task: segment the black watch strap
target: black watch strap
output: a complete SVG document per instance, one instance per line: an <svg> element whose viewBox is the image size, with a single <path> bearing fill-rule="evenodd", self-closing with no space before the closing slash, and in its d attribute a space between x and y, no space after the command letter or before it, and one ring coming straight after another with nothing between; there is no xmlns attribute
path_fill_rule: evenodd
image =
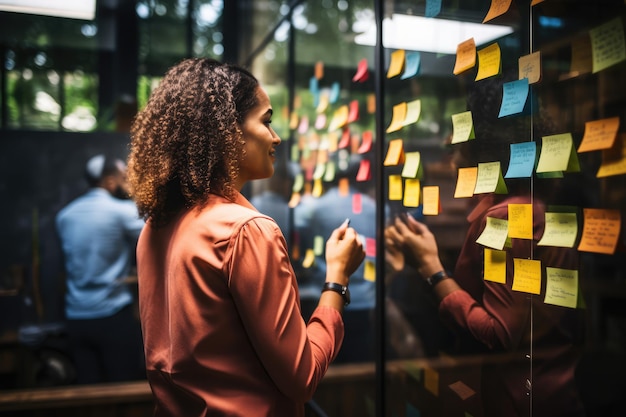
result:
<svg viewBox="0 0 626 417"><path fill-rule="evenodd" d="M322 288L322 292L329 291L333 291L341 295L343 299L346 306L350 304L350 293L348 287L341 285L337 283L330 282L326 282Z"/></svg>
<svg viewBox="0 0 626 417"><path fill-rule="evenodd" d="M426 280L430 286L432 288L438 284L440 282L445 279L450 278L448 273L444 270L442 270L432 275L426 279Z"/></svg>

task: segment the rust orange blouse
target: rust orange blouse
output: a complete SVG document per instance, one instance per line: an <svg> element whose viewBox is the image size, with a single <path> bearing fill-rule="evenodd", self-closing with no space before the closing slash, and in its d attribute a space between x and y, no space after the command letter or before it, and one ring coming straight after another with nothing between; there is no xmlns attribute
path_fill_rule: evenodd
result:
<svg viewBox="0 0 626 417"><path fill-rule="evenodd" d="M260 213L240 194L234 202L212 194L206 207L185 212L165 227L156 229L148 223L139 239L137 251L140 311L146 356L147 374L156 402L156 416L299 416L304 416L304 405L311 397L342 344L344 329L340 312L329 307L318 308L307 325L302 319L296 279L282 233L272 219Z"/></svg>

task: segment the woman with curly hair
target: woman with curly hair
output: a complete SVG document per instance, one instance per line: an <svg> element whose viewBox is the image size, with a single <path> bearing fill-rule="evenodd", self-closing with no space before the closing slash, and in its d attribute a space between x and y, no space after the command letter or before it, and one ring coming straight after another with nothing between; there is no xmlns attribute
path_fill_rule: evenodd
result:
<svg viewBox="0 0 626 417"><path fill-rule="evenodd" d="M328 268L324 290L318 307L307 324L301 316L298 288L283 235L275 222L255 209L240 192L246 181L271 177L274 171L275 149L281 142L271 126L272 110L269 97L252 74L240 67L207 59L194 58L182 61L168 71L146 106L137 116L131 130L131 150L128 167L132 195L146 224L137 246L140 313L143 331L148 379L156 400L156 416L304 416L304 403L309 400L341 346L344 332L342 317L349 277L364 259L364 252L355 231L345 223L334 230L326 244Z"/></svg>

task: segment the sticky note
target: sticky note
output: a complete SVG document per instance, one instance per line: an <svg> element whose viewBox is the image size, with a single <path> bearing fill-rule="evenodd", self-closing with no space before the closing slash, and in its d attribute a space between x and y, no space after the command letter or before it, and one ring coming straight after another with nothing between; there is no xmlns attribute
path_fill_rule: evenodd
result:
<svg viewBox="0 0 626 417"><path fill-rule="evenodd" d="M387 74L387 78L392 78L397 76L401 74L404 69L405 59L405 50L397 50L392 52L390 56L390 63Z"/></svg>
<svg viewBox="0 0 626 417"><path fill-rule="evenodd" d="M420 52L414 51L416 52L407 52L405 55L405 68L403 73L400 79L403 80L410 78L414 76L418 73L420 65L421 60L421 56Z"/></svg>
<svg viewBox="0 0 626 417"><path fill-rule="evenodd" d="M580 251L599 253L612 255L615 251L618 241L621 225L621 215L619 210L609 209L584 208L583 213L584 221L582 234L578 249Z"/></svg>
<svg viewBox="0 0 626 417"><path fill-rule="evenodd" d="M493 43L477 52L478 58L478 71L475 79L476 81L497 75L501 73L501 52L498 43Z"/></svg>
<svg viewBox="0 0 626 417"><path fill-rule="evenodd" d="M529 86L527 77L519 80L508 82L503 84L503 97L498 118L521 113L524 109L528 95Z"/></svg>
<svg viewBox="0 0 626 417"><path fill-rule="evenodd" d="M323 78L324 74L324 64L322 61L318 61L315 65L314 74L315 78L319 80Z"/></svg>
<svg viewBox="0 0 626 417"><path fill-rule="evenodd" d="M441 8L441 0L426 0L425 11L425 17L430 18L435 17L440 14Z"/></svg>
<svg viewBox="0 0 626 417"><path fill-rule="evenodd" d="M375 258L377 253L376 248L376 238L366 237L365 239L365 243L364 247L365 251L367 257L370 257Z"/></svg>
<svg viewBox="0 0 626 417"><path fill-rule="evenodd" d="M439 186L426 186L422 188L423 204L423 215L437 215L441 212L439 193Z"/></svg>
<svg viewBox="0 0 626 417"><path fill-rule="evenodd" d="M579 161L573 145L573 141L571 133L560 134L543 137L540 155L536 171L538 173L559 171L570 172L576 172L580 171Z"/></svg>
<svg viewBox="0 0 626 417"><path fill-rule="evenodd" d="M508 236L508 221L504 219L500 219L492 217L487 217L485 229L483 231L476 241L478 243L484 246L494 249L499 250L503 249Z"/></svg>
<svg viewBox="0 0 626 417"><path fill-rule="evenodd" d="M359 102L356 100L352 100L349 105L349 110L347 122L350 123L357 121L359 118Z"/></svg>
<svg viewBox="0 0 626 417"><path fill-rule="evenodd" d="M529 239L533 239L533 211L532 204L508 204L508 234L509 238Z"/></svg>
<svg viewBox="0 0 626 417"><path fill-rule="evenodd" d="M578 227L577 214L574 212L545 212L545 222L544 231L542 237L537 244L540 246L546 246L565 247L572 248L575 244L578 232Z"/></svg>
<svg viewBox="0 0 626 417"><path fill-rule="evenodd" d="M402 126L406 126L417 122L419 118L421 111L421 100L417 99L407 103L407 109L405 118L403 122L402 121Z"/></svg>
<svg viewBox="0 0 626 417"><path fill-rule="evenodd" d="M405 153L405 161L403 169L401 175L405 178L422 178L423 172L421 161L421 156L420 152L417 151L413 152L409 152Z"/></svg>
<svg viewBox="0 0 626 417"><path fill-rule="evenodd" d="M324 128L326 125L326 121L327 119L326 114L322 113L321 113L317 115L314 125L315 129L320 130L324 129Z"/></svg>
<svg viewBox="0 0 626 417"><path fill-rule="evenodd" d="M321 196L323 192L323 187L322 180L323 179L319 178L318 179L314 179L312 194L312 196L316 197L320 197Z"/></svg>
<svg viewBox="0 0 626 417"><path fill-rule="evenodd" d="M342 135L340 140L338 144L338 149L343 149L348 147L350 143L350 131L348 128L344 128L342 132Z"/></svg>
<svg viewBox="0 0 626 417"><path fill-rule="evenodd" d="M336 103L339 98L340 94L340 83L338 82L333 82L331 85L329 96L329 102L332 104Z"/></svg>
<svg viewBox="0 0 626 417"><path fill-rule="evenodd" d="M596 175L599 178L618 175L626 174L626 134L621 134L614 144L611 148L602 152L602 161L600 166Z"/></svg>
<svg viewBox="0 0 626 417"><path fill-rule="evenodd" d="M451 141L452 144L463 142L470 140L475 138L474 128L472 116L471 111L468 111L452 115L453 135Z"/></svg>
<svg viewBox="0 0 626 417"><path fill-rule="evenodd" d="M319 94L319 82L317 78L313 77L312 76L309 80L309 90L314 96L318 94Z"/></svg>
<svg viewBox="0 0 626 417"><path fill-rule="evenodd" d="M492 0L490 8L488 12L483 21L483 23L487 22L505 13L509 10L511 4L511 0Z"/></svg>
<svg viewBox="0 0 626 417"><path fill-rule="evenodd" d="M585 122L585 129L583 137L577 151L578 153L592 151L607 149L612 147L618 133L620 122L620 117L615 117L592 121Z"/></svg>
<svg viewBox="0 0 626 417"><path fill-rule="evenodd" d="M523 142L521 143L516 143L510 144L510 160L505 178L526 178L531 176L537 159L536 152L536 142Z"/></svg>
<svg viewBox="0 0 626 417"><path fill-rule="evenodd" d="M431 368L425 367L424 370L424 387L435 396L439 396L439 373L435 370Z"/></svg>
<svg viewBox="0 0 626 417"><path fill-rule="evenodd" d="M333 117L329 124L328 131L332 131L341 128L347 124L349 113L349 109L347 105L343 105L338 108L334 113Z"/></svg>
<svg viewBox="0 0 626 417"><path fill-rule="evenodd" d="M420 202L420 180L418 179L410 178L405 180L405 188L404 192L403 205L406 207L418 207Z"/></svg>
<svg viewBox="0 0 626 417"><path fill-rule="evenodd" d="M461 400L465 400L475 395L475 391L472 389L467 385L461 381L457 381L449 385L449 388L458 395Z"/></svg>
<svg viewBox="0 0 626 417"><path fill-rule="evenodd" d="M297 113L295 112L294 111L291 115L289 124L289 128L293 130L297 129L299 124L299 117Z"/></svg>
<svg viewBox="0 0 626 417"><path fill-rule="evenodd" d="M326 162L325 169L323 180L325 182L333 182L335 178L336 172L336 166L334 161L330 159Z"/></svg>
<svg viewBox="0 0 626 417"><path fill-rule="evenodd" d="M304 184L304 177L302 173L299 173L295 176L292 188L293 193L294 192L301 192Z"/></svg>
<svg viewBox="0 0 626 417"><path fill-rule="evenodd" d="M319 99L318 103L316 107L316 111L317 113L321 113L325 112L328 108L330 101L330 96L328 91L323 91L319 93Z"/></svg>
<svg viewBox="0 0 626 417"><path fill-rule="evenodd" d="M310 268L313 264L315 260L315 254L312 248L306 250L304 260L303 258L302 266L305 268Z"/></svg>
<svg viewBox="0 0 626 417"><path fill-rule="evenodd" d="M357 171L357 176L356 180L360 182L369 181L371 178L371 171L370 167L371 163L368 159L363 159L360 163L358 173Z"/></svg>
<svg viewBox="0 0 626 417"><path fill-rule="evenodd" d="M544 302L548 304L571 308L576 308L578 301L578 271L574 270L546 267L546 292Z"/></svg>
<svg viewBox="0 0 626 417"><path fill-rule="evenodd" d="M626 47L622 17L619 16L589 31L591 39L592 49L592 72L596 73L612 66L626 60Z"/></svg>
<svg viewBox="0 0 626 417"><path fill-rule="evenodd" d="M294 208L298 206L301 200L301 194L298 192L293 192L288 203L288 207L290 208Z"/></svg>
<svg viewBox="0 0 626 417"><path fill-rule="evenodd" d="M491 193L502 194L506 194L508 191L501 172L499 160L494 162L479 163L478 167L476 185L474 190L474 194Z"/></svg>
<svg viewBox="0 0 626 417"><path fill-rule="evenodd" d="M338 184L338 190L339 194L341 197L345 197L349 196L350 192L350 183L348 178L344 177L343 177L339 179Z"/></svg>
<svg viewBox="0 0 626 417"><path fill-rule="evenodd" d="M324 252L324 248L325 242L324 237L320 235L316 235L314 238L313 247L313 251L316 256L321 256Z"/></svg>
<svg viewBox="0 0 626 417"><path fill-rule="evenodd" d="M383 163L384 166L393 166L401 164L405 162L405 156L403 148L403 143L402 139L396 139L389 141L387 154Z"/></svg>
<svg viewBox="0 0 626 417"><path fill-rule="evenodd" d="M464 168L459 168L458 171L457 181L454 196L454 198L465 198L473 196L477 178L478 171L478 167L466 167Z"/></svg>
<svg viewBox="0 0 626 417"><path fill-rule="evenodd" d="M473 37L467 40L462 42L457 45L456 58L455 65L453 69L453 74L457 75L466 71L475 66L476 62L476 47L475 42Z"/></svg>
<svg viewBox="0 0 626 417"><path fill-rule="evenodd" d="M368 65L367 59L364 58L359 61L356 72L352 79L353 82L363 82L367 80L369 76Z"/></svg>
<svg viewBox="0 0 626 417"><path fill-rule="evenodd" d="M484 248L484 280L505 284L506 282L506 251L490 249L491 248Z"/></svg>
<svg viewBox="0 0 626 417"><path fill-rule="evenodd" d="M391 133L397 131L403 127L407 114L407 109L408 107L406 102L402 102L393 106L392 111L392 119L385 133Z"/></svg>
<svg viewBox="0 0 626 417"><path fill-rule="evenodd" d="M534 294L540 294L541 286L541 262L537 260L520 259L516 258L514 260L514 269L512 290L522 292Z"/></svg>
<svg viewBox="0 0 626 417"><path fill-rule="evenodd" d="M390 175L388 183L389 189L389 200L393 201L397 201L402 200L403 195L402 178L400 175Z"/></svg>
<svg viewBox="0 0 626 417"><path fill-rule="evenodd" d="M376 271L375 264L372 260L368 259L367 258L364 262L364 273L363 277L366 281L375 282L376 278Z"/></svg>
<svg viewBox="0 0 626 417"><path fill-rule="evenodd" d="M373 138L373 136L372 131L365 131L362 135L362 140L360 145L357 151L358 154L362 154L370 151L372 146Z"/></svg>
<svg viewBox="0 0 626 417"><path fill-rule="evenodd" d="M539 82L541 78L541 55L540 51L539 51L523 56L518 59L519 73L519 79L527 78L529 84L533 84Z"/></svg>

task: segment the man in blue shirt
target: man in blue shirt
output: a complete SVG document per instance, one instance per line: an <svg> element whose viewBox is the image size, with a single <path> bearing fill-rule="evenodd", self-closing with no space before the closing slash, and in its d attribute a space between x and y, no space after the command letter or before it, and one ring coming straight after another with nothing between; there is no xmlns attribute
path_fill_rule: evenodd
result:
<svg viewBox="0 0 626 417"><path fill-rule="evenodd" d="M126 181L126 166L123 160L97 155L89 159L86 168L86 178L90 187L89 191L71 202L57 214L56 223L64 255L66 279L65 309L69 339L77 374L77 383L91 383L129 380L143 377L143 351L140 326L133 309L134 294L127 281L133 264L136 242L145 222L139 217L135 204L129 199Z"/></svg>

